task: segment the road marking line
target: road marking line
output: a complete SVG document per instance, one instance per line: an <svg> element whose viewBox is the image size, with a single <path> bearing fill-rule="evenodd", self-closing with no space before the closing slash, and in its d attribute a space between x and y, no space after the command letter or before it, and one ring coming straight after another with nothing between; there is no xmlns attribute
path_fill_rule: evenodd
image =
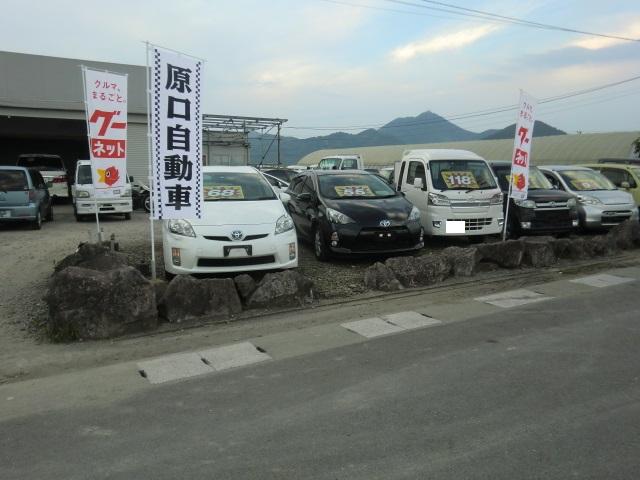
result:
<svg viewBox="0 0 640 480"><path fill-rule="evenodd" d="M477 297L474 300L504 308L509 308L551 299L555 297L546 296L530 290L522 289L518 289L510 291L504 292L487 296Z"/></svg>
<svg viewBox="0 0 640 480"><path fill-rule="evenodd" d="M151 384L158 384L180 379L187 378L213 372L214 370L209 366L202 362L200 355L192 352L193 353L186 353L170 355L138 363L138 369L143 372Z"/></svg>
<svg viewBox="0 0 640 480"><path fill-rule="evenodd" d="M589 276L571 280L569 282L582 284L598 288L602 288L617 285L634 281L635 279L631 278L612 275L606 274L598 274Z"/></svg>
<svg viewBox="0 0 640 480"><path fill-rule="evenodd" d="M215 348L200 352L199 355L208 362L211 367L217 371L225 370L231 368L243 366L270 360L271 358L268 354L258 351L252 343L247 342L237 344L229 345Z"/></svg>
<svg viewBox="0 0 640 480"><path fill-rule="evenodd" d="M439 320L426 316L414 311L407 311L381 316L382 319L392 324L407 330L422 328L443 323Z"/></svg>
<svg viewBox="0 0 640 480"><path fill-rule="evenodd" d="M348 330L367 338L371 338L405 331L405 329L387 322L380 318L375 317L365 319L341 324L341 326Z"/></svg>

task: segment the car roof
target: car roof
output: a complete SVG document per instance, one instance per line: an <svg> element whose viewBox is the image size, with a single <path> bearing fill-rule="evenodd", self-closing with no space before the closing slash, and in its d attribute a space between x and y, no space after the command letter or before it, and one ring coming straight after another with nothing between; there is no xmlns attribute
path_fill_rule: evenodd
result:
<svg viewBox="0 0 640 480"><path fill-rule="evenodd" d="M403 157L408 155L425 157L428 160L484 160L482 157L470 151L457 149L411 149L403 151Z"/></svg>
<svg viewBox="0 0 640 480"><path fill-rule="evenodd" d="M492 160L488 160L488 163L492 166L500 167L504 166L508 167L511 166L511 162L507 161L501 161L503 160L498 161Z"/></svg>
<svg viewBox="0 0 640 480"><path fill-rule="evenodd" d="M540 169L547 170L557 171L576 170L592 170L589 168L584 166L576 165L542 165L544 166L539 166Z"/></svg>
<svg viewBox="0 0 640 480"><path fill-rule="evenodd" d="M211 172L209 173L218 172L241 173L258 173L258 171L255 167L249 166L203 166L202 168L203 172Z"/></svg>
<svg viewBox="0 0 640 480"><path fill-rule="evenodd" d="M598 163L596 164L585 164L581 165L590 168L615 168L623 170L628 170L632 168L638 168L639 165L629 164L604 163Z"/></svg>
<svg viewBox="0 0 640 480"><path fill-rule="evenodd" d="M15 170L24 171L31 170L27 167L18 166L0 165L0 166L0 170Z"/></svg>
<svg viewBox="0 0 640 480"><path fill-rule="evenodd" d="M311 170L308 172L313 172L320 176L331 175L336 175L355 174L353 173L359 174L372 175L372 173L364 170L350 169L343 170Z"/></svg>

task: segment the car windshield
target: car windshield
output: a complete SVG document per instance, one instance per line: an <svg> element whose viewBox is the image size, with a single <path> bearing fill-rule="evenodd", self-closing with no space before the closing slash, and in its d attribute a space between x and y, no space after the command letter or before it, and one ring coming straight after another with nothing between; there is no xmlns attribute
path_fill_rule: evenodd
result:
<svg viewBox="0 0 640 480"><path fill-rule="evenodd" d="M0 170L0 191L6 192L13 191L23 191L28 189L28 185L26 176L24 171L20 170Z"/></svg>
<svg viewBox="0 0 640 480"><path fill-rule="evenodd" d="M614 184L603 175L592 170L562 170L558 172L565 182L567 183L571 190L578 191L588 191L611 190L615 190L616 188Z"/></svg>
<svg viewBox="0 0 640 480"><path fill-rule="evenodd" d="M371 174L356 174L328 175L319 175L318 179L320 192L323 197L329 199L351 199L374 198L383 198L392 197L396 195L395 191L378 176Z"/></svg>
<svg viewBox="0 0 640 480"><path fill-rule="evenodd" d="M429 166L432 180L433 188L440 190L479 190L496 188L495 180L488 165L483 160L435 160L429 162Z"/></svg>
<svg viewBox="0 0 640 480"><path fill-rule="evenodd" d="M243 172L205 172L203 175L203 189L205 201L248 201L273 200L277 198L271 186L262 175L257 173Z"/></svg>
<svg viewBox="0 0 640 480"><path fill-rule="evenodd" d="M55 157L21 157L18 161L18 166L33 168L40 170L64 170L64 165L61 158Z"/></svg>
<svg viewBox="0 0 640 480"><path fill-rule="evenodd" d="M92 179L91 166L89 165L79 165L78 168L77 179L77 183L81 185L88 185L93 183Z"/></svg>

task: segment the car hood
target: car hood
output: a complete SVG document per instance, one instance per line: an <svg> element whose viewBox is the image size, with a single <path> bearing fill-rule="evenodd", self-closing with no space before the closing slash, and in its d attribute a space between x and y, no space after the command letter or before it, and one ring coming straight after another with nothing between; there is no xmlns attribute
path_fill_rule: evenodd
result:
<svg viewBox="0 0 640 480"><path fill-rule="evenodd" d="M627 192L619 190L600 190L596 191L589 191L575 192L576 194L588 196L596 198L606 205L633 204L634 200L631 194Z"/></svg>
<svg viewBox="0 0 640 480"><path fill-rule="evenodd" d="M203 215L202 219L188 220L193 226L254 225L258 225L269 224L274 225L279 218L286 213L283 205L279 198L274 200L250 201L214 201L204 202Z"/></svg>
<svg viewBox="0 0 640 480"><path fill-rule="evenodd" d="M406 222L413 207L411 203L402 196L395 196L387 198L375 199L324 200L325 205L346 215L362 226L378 226L381 220L390 220L393 225L402 225Z"/></svg>
<svg viewBox="0 0 640 480"><path fill-rule="evenodd" d="M532 189L528 190L528 194L527 199L532 200L538 202L565 202L572 198L575 198L575 196L569 193L563 191L551 189Z"/></svg>

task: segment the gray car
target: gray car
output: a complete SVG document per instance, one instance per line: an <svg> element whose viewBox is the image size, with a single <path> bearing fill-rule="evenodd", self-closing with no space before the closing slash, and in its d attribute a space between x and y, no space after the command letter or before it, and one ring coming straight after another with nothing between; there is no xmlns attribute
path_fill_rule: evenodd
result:
<svg viewBox="0 0 640 480"><path fill-rule="evenodd" d="M53 220L53 214L51 198L44 179L38 170L21 167L5 166L0 166L0 223L17 222L29 222L33 229L40 229L44 220Z"/></svg>
<svg viewBox="0 0 640 480"><path fill-rule="evenodd" d="M617 189L613 183L600 173L589 168L576 166L540 166L539 168L552 184L556 188L563 190L575 195L578 203L578 210L580 225L583 229L596 229L609 228L626 220L630 219L638 221L639 212L632 195L625 191Z"/></svg>

